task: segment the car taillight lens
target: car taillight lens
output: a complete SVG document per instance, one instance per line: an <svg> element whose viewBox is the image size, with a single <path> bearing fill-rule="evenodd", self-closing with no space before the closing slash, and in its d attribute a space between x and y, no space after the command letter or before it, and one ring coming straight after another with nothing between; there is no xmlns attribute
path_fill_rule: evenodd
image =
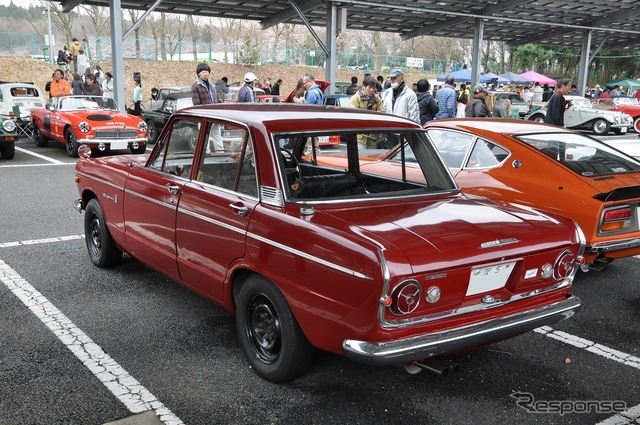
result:
<svg viewBox="0 0 640 425"><path fill-rule="evenodd" d="M391 295L391 301L389 307L392 313L396 315L404 315L409 314L416 310L420 302L422 295L422 289L419 283L414 280L406 280L396 286Z"/></svg>
<svg viewBox="0 0 640 425"><path fill-rule="evenodd" d="M601 227L601 231L607 232L623 230L629 227L631 222L632 214L632 209L628 206L624 207L606 210L604 211L603 216Z"/></svg>
<svg viewBox="0 0 640 425"><path fill-rule="evenodd" d="M341 140L340 137L340 135L331 135L333 136L329 136L329 142L337 144L339 144Z"/></svg>

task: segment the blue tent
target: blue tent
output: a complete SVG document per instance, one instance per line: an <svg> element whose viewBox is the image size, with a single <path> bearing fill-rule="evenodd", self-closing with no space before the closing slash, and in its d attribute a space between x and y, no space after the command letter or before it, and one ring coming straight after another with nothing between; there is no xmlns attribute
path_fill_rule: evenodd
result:
<svg viewBox="0 0 640 425"><path fill-rule="evenodd" d="M514 84L521 84L532 83L532 82L524 77L521 76L521 75L510 72L505 72L507 73L500 74L499 76L505 79Z"/></svg>
<svg viewBox="0 0 640 425"><path fill-rule="evenodd" d="M466 68L468 69L463 69L453 72L448 73L437 77L437 81L440 82L444 82L446 78L448 75L452 75L454 78L456 83L461 82L462 82L466 83L471 81L471 69Z"/></svg>
<svg viewBox="0 0 640 425"><path fill-rule="evenodd" d="M500 84L508 84L510 81L507 79L492 73L485 73L487 74L482 74L480 77L480 83L487 84L491 83L493 78L497 79L497 83Z"/></svg>

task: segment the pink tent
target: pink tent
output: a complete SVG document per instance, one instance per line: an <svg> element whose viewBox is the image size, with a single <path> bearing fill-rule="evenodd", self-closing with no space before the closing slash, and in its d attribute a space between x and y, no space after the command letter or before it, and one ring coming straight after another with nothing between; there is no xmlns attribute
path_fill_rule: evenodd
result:
<svg viewBox="0 0 640 425"><path fill-rule="evenodd" d="M533 82L537 82L541 84L548 84L554 87L557 83L557 81L543 75L535 72L533 71L527 71L527 72L520 74L520 76L525 78L529 81Z"/></svg>

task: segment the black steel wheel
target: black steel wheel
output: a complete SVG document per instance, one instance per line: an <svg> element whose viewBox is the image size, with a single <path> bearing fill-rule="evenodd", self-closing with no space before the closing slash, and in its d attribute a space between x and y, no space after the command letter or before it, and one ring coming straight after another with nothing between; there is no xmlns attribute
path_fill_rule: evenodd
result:
<svg viewBox="0 0 640 425"><path fill-rule="evenodd" d="M67 152L70 157L78 158L78 152L79 144L76 137L71 128L68 128L65 133L66 147Z"/></svg>
<svg viewBox="0 0 640 425"><path fill-rule="evenodd" d="M281 382L293 379L300 376L306 372L312 363L315 350L306 339L281 292L272 283L260 276L254 275L247 279L240 290L237 299L237 327L242 348L250 364L259 375L270 382Z"/></svg>
<svg viewBox="0 0 640 425"><path fill-rule="evenodd" d="M42 133L37 122L34 122L33 127L33 137L35 141L37 147L47 147L48 145L48 138L42 134Z"/></svg>
<svg viewBox="0 0 640 425"><path fill-rule="evenodd" d="M150 119L146 121L148 129L148 139L149 143L153 144L156 142L159 132L160 132L156 127L155 123Z"/></svg>
<svg viewBox="0 0 640 425"><path fill-rule="evenodd" d="M84 223L85 231L85 239L89 255L93 264L101 268L113 266L120 262L123 253L116 245L113 240L107 225L100 205L97 199L94 198L89 201L86 207Z"/></svg>

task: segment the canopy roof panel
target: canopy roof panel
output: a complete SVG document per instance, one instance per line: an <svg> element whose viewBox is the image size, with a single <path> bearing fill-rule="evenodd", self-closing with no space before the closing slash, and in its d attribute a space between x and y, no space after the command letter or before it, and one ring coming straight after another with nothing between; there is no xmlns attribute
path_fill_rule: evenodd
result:
<svg viewBox="0 0 640 425"><path fill-rule="evenodd" d="M347 8L347 28L359 30L373 30L398 33L405 39L423 35L473 39L475 18L485 19L484 40L504 41L512 45L535 43L549 45L581 47L585 29L592 29L592 46L608 50L640 50L640 2L636 0L581 0L577 1L543 0L393 0L392 4L387 0L294 0L312 26L326 27L327 5L332 2L338 6ZM294 10L289 0L163 0L154 11L161 12L259 21L264 29L281 22L303 24L302 20ZM111 0L57 0L67 12L80 4L109 7ZM147 10L157 2L148 0L121 0L122 8Z"/></svg>

